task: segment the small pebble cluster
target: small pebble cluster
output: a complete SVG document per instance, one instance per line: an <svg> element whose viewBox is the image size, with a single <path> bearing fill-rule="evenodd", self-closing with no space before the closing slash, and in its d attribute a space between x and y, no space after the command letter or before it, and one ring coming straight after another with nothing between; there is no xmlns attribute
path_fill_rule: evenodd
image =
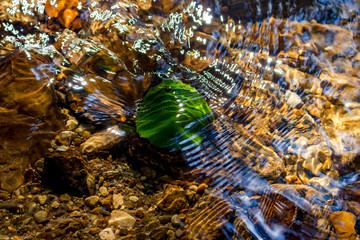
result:
<svg viewBox="0 0 360 240"><path fill-rule="evenodd" d="M43 173L44 159L38 161L33 173L35 179L20 187L11 194L4 191L0 193L0 239L100 239L104 240L121 239L178 239L186 235L187 227L190 217L208 205L211 198L209 192L208 186L204 183L191 182L184 180L175 179L148 166L144 166L138 169L130 167L124 158L116 159L109 155L104 158L94 155L89 157L88 162L95 180L93 182L95 190L93 195L76 196L68 193L58 193L44 187L41 183L41 178L35 178ZM52 151L60 152L65 149L78 148L81 144L74 144L79 137L81 142L92 137L90 135L84 137L83 125L79 125L75 119L69 119L66 125L68 130L61 132L54 141ZM66 141L72 138L71 145Z"/></svg>

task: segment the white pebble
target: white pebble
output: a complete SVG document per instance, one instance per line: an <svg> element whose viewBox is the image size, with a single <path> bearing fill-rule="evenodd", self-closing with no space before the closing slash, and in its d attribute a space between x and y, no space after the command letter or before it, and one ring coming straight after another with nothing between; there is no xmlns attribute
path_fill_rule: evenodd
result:
<svg viewBox="0 0 360 240"><path fill-rule="evenodd" d="M111 228L107 228L103 230L99 233L99 235L100 239L105 240L113 240L115 239L115 235L112 229Z"/></svg>
<svg viewBox="0 0 360 240"><path fill-rule="evenodd" d="M66 129L71 131L75 129L78 125L78 121L75 119L71 119L67 121L66 124Z"/></svg>
<svg viewBox="0 0 360 240"><path fill-rule="evenodd" d="M101 195L105 197L109 194L107 188L103 186L99 188L99 191Z"/></svg>
<svg viewBox="0 0 360 240"><path fill-rule="evenodd" d="M117 209L124 204L124 199L122 195L120 194L114 194L113 197L113 205L114 209Z"/></svg>
<svg viewBox="0 0 360 240"><path fill-rule="evenodd" d="M134 196L130 196L129 199L130 200L133 202L136 202L140 199L138 197Z"/></svg>
<svg viewBox="0 0 360 240"><path fill-rule="evenodd" d="M123 211L117 210L113 210L111 213L111 215L108 224L111 226L115 226L120 228L124 228L126 229L134 226L136 220L134 217Z"/></svg>

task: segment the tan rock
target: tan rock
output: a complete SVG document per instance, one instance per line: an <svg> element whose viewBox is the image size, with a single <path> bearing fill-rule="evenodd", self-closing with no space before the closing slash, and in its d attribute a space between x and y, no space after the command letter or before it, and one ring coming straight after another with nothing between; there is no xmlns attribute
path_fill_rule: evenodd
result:
<svg viewBox="0 0 360 240"><path fill-rule="evenodd" d="M0 90L0 125L2 130L0 134L0 165L2 166L0 170L0 188L6 190L11 191L17 188L23 183L24 179L23 175L26 168L42 157L50 146L50 142L55 136L57 131L63 128L64 124L61 119L60 112L55 103L55 98L52 90L48 85L55 72L50 59L33 51L21 51L5 58L0 66L0 85L2 86ZM46 65L50 67L38 67Z"/></svg>
<svg viewBox="0 0 360 240"><path fill-rule="evenodd" d="M111 215L108 223L110 226L114 226L122 228L128 228L133 227L136 221L136 220L134 217L123 211L117 210L113 210L111 213Z"/></svg>
<svg viewBox="0 0 360 240"><path fill-rule="evenodd" d="M333 226L334 227L337 239L350 240L355 240L357 235L355 231L356 217L355 215L349 212L341 211L337 212L332 212L329 218L329 219Z"/></svg>

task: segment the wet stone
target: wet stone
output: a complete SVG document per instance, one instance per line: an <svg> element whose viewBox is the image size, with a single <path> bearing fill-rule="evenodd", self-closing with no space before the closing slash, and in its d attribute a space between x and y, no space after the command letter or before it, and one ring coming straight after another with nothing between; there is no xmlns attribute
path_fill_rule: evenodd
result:
<svg viewBox="0 0 360 240"><path fill-rule="evenodd" d="M165 224L171 221L172 217L171 215L163 215L159 217L159 219L160 223Z"/></svg>
<svg viewBox="0 0 360 240"><path fill-rule="evenodd" d="M173 225L178 226L181 224L181 221L178 215L173 215L171 219L171 221Z"/></svg>
<svg viewBox="0 0 360 240"><path fill-rule="evenodd" d="M136 220L134 217L123 211L117 210L113 210L115 211L112 211L110 216L109 223L110 226L114 226L122 228L126 228L133 227L136 221Z"/></svg>
<svg viewBox="0 0 360 240"><path fill-rule="evenodd" d="M164 187L164 195L161 201L159 201L158 206L160 208L165 211L170 212L178 212L181 210L188 208L189 204L186 197L186 193L183 188L180 187L175 185L166 184Z"/></svg>
<svg viewBox="0 0 360 240"><path fill-rule="evenodd" d="M107 188L103 186L99 188L99 193L103 196L105 197L109 194Z"/></svg>
<svg viewBox="0 0 360 240"><path fill-rule="evenodd" d="M168 229L164 227L160 227L158 228L157 228L151 231L149 235L150 239L157 240L167 239L166 238L167 231Z"/></svg>
<svg viewBox="0 0 360 240"><path fill-rule="evenodd" d="M42 223L47 221L48 212L45 211L45 210L41 210L37 212L34 215L34 219L36 223Z"/></svg>
<svg viewBox="0 0 360 240"><path fill-rule="evenodd" d="M47 196L43 195L39 195L38 198L39 203L42 205L44 205L45 204L47 200Z"/></svg>
<svg viewBox="0 0 360 240"><path fill-rule="evenodd" d="M66 129L70 131L74 130L77 126L78 125L78 121L75 119L71 119L67 121L65 127Z"/></svg>
<svg viewBox="0 0 360 240"><path fill-rule="evenodd" d="M179 238L183 235L183 231L181 229L177 229L175 232L175 236L178 238Z"/></svg>
<svg viewBox="0 0 360 240"><path fill-rule="evenodd" d="M112 196L109 196L101 200L101 205L105 207L107 209L111 209L112 204L111 197Z"/></svg>
<svg viewBox="0 0 360 240"><path fill-rule="evenodd" d="M135 215L137 216L135 217L142 218L145 216L144 209L142 208L138 208L136 211Z"/></svg>
<svg viewBox="0 0 360 240"><path fill-rule="evenodd" d="M63 202L67 202L71 201L71 196L67 194L61 194L59 198L60 201Z"/></svg>
<svg viewBox="0 0 360 240"><path fill-rule="evenodd" d="M76 133L72 131L64 131L59 134L59 135L62 140L70 140L76 136Z"/></svg>
<svg viewBox="0 0 360 240"><path fill-rule="evenodd" d="M117 209L121 207L124 203L124 199L122 195L120 194L114 194L113 197L113 205L114 209Z"/></svg>
<svg viewBox="0 0 360 240"><path fill-rule="evenodd" d="M55 209L59 207L60 205L61 204L57 201L53 201L51 204L51 208L54 208Z"/></svg>
<svg viewBox="0 0 360 240"><path fill-rule="evenodd" d="M115 235L112 229L110 228L105 228L107 229L102 230L99 234L100 239L103 240L113 240L115 239Z"/></svg>
<svg viewBox="0 0 360 240"><path fill-rule="evenodd" d="M92 207L96 206L99 201L99 197L97 196L92 196L88 197L85 199L85 203L89 206Z"/></svg>
<svg viewBox="0 0 360 240"><path fill-rule="evenodd" d="M136 202L134 203L138 202L139 198L136 196L130 196L129 199L130 200L133 202Z"/></svg>

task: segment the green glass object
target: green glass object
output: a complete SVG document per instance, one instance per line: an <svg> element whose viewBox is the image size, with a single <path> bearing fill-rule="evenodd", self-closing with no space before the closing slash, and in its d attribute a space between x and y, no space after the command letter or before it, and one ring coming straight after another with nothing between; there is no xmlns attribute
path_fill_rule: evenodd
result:
<svg viewBox="0 0 360 240"><path fill-rule="evenodd" d="M170 79L166 79L156 86L150 89L144 98L138 110L136 121L136 128L141 137L146 138L154 145L161 148L180 149L194 144L199 145L203 138L199 132L212 121L211 110L206 102L195 88L178 80Z"/></svg>

